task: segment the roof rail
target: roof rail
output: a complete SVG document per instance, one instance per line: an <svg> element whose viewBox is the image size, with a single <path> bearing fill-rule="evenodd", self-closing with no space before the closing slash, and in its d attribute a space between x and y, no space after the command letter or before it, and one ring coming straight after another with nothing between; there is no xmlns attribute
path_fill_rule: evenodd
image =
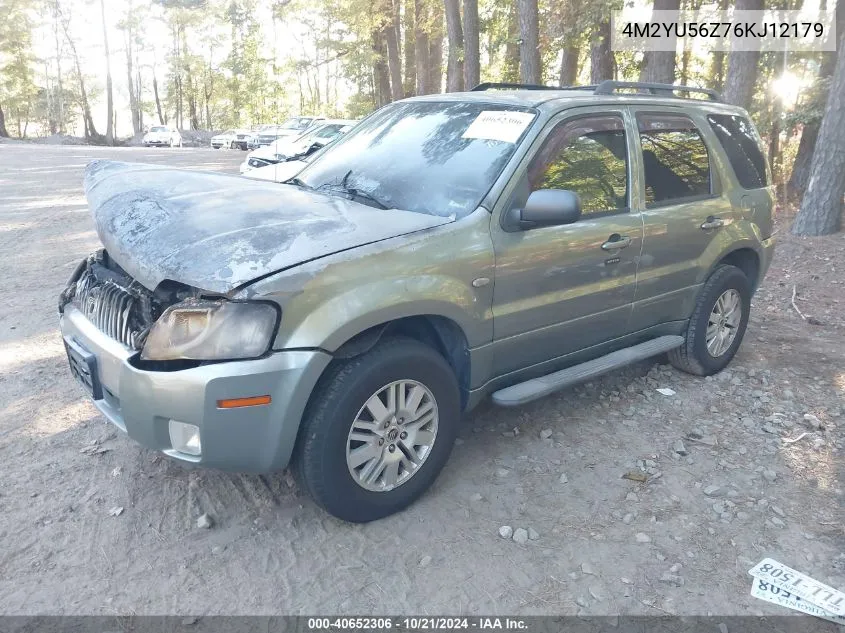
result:
<svg viewBox="0 0 845 633"><path fill-rule="evenodd" d="M617 90L626 89L644 90L653 95L660 95L679 98L674 92L699 93L705 95L713 102L722 102L721 94L711 89L671 84L606 80L596 85L554 86L531 84L488 82L482 83L473 88L472 91L484 91L493 89L518 90L574 90L591 91L596 95L613 95Z"/></svg>
<svg viewBox="0 0 845 633"><path fill-rule="evenodd" d="M632 82L609 80L604 80L595 89L594 94L599 95L611 95L620 89L628 89L647 90L651 95L656 95L662 92L670 93L668 96L675 97L674 92L699 93L706 95L711 101L720 102L722 101L721 95L717 92L710 89L671 84L638 82Z"/></svg>
<svg viewBox="0 0 845 633"><path fill-rule="evenodd" d="M514 90L518 89L527 90L557 90L557 87L535 84L506 83L494 82L484 82L471 89L471 91L484 91L492 89L510 89Z"/></svg>

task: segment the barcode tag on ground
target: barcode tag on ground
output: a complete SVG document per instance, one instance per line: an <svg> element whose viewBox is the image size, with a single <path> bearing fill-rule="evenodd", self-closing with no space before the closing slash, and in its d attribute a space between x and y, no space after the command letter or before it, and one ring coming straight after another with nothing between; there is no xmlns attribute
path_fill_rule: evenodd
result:
<svg viewBox="0 0 845 633"><path fill-rule="evenodd" d="M845 593L837 590L806 575L767 557L747 572L754 577L765 581L826 611L839 616L845 615Z"/></svg>
<svg viewBox="0 0 845 633"><path fill-rule="evenodd" d="M833 614L812 604L789 592L759 578L754 578L750 595L755 598L814 616L828 620L836 623L845 625L845 616L841 616Z"/></svg>

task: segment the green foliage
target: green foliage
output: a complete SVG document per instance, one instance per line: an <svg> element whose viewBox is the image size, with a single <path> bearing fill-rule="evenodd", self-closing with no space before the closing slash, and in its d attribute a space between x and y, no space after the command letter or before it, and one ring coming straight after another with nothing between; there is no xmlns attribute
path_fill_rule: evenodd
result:
<svg viewBox="0 0 845 633"><path fill-rule="evenodd" d="M25 133L25 124L29 119L39 90L35 83L34 65L36 60L32 51L33 4L32 0L0 0L0 78L0 104L5 114L7 127L11 133L14 122L16 135L21 136Z"/></svg>

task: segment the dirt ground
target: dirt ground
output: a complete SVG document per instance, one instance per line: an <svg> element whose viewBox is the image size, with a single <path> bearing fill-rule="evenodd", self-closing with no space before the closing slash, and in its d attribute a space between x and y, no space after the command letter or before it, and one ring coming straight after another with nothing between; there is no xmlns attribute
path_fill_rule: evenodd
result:
<svg viewBox="0 0 845 633"><path fill-rule="evenodd" d="M406 512L369 525L347 525L325 515L300 493L286 473L261 478L185 468L120 436L97 412L70 377L57 327L56 299L74 265L98 244L80 187L86 162L103 157L233 172L244 153L203 149L149 150L10 144L0 146L0 289L0 614L585 614L704 615L782 614L782 609L750 598L748 569L767 555L832 585L845 588L843 431L845 426L845 234L821 239L796 239L783 226L773 267L756 297L746 340L730 369L711 379L694 378L657 361L642 363L519 409L503 410L486 404L467 418L449 464L431 491ZM534 530L540 537L522 544L499 537L505 525ZM196 528L196 518L206 512L214 519L212 529ZM648 476L644 482L622 478L630 471ZM836 628L820 621L818 631Z"/></svg>

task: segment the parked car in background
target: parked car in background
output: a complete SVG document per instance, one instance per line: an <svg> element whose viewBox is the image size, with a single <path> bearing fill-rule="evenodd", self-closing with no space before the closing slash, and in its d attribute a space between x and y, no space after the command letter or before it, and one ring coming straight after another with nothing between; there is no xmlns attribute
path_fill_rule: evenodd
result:
<svg viewBox="0 0 845 633"><path fill-rule="evenodd" d="M249 142L254 135L254 132L247 130L236 130L235 138L231 141L230 146L233 149L239 149L243 151L247 151Z"/></svg>
<svg viewBox="0 0 845 633"><path fill-rule="evenodd" d="M210 146L215 149L225 148L234 149L243 143L243 149L246 149L250 134L249 130L237 129L231 129L212 137L210 141Z"/></svg>
<svg viewBox="0 0 845 633"><path fill-rule="evenodd" d="M325 146L341 135L349 131L357 122L353 120L333 119L327 119L315 125L306 133L297 137L284 137L275 141L269 145L261 147L249 153L240 167L240 172L244 173L253 169L306 156Z"/></svg>
<svg viewBox="0 0 845 633"><path fill-rule="evenodd" d="M253 142L254 148L269 145L275 141L283 137L300 136L306 132L312 127L326 118L324 117L316 117L300 116L289 119L281 125L268 127L260 131L257 138Z"/></svg>
<svg viewBox="0 0 845 633"><path fill-rule="evenodd" d="M243 173L244 178L283 183L293 178L308 165L312 157L316 155L316 153L302 159L291 160L251 169Z"/></svg>
<svg viewBox="0 0 845 633"><path fill-rule="evenodd" d="M142 142L145 147L160 147L164 146L171 147L182 147L182 138L180 133L175 127L167 125L159 125L157 126L152 126L144 136Z"/></svg>

